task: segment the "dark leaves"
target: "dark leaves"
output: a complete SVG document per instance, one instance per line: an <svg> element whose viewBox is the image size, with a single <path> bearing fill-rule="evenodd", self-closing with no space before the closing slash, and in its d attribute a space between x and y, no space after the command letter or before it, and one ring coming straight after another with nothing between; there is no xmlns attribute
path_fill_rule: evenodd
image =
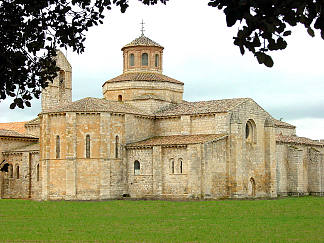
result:
<svg viewBox="0 0 324 243"><path fill-rule="evenodd" d="M28 1L13 0L9 1L1 1L0 8L0 101L8 97L14 97L14 101L10 106L11 110L17 107L22 108L31 106L30 100L40 97L42 88L47 87L48 83L53 81L57 74L58 70L56 66L55 59L56 51L59 47L63 49L69 48L78 53L82 53L85 48L84 43L86 39L85 35L89 28L103 23L104 12L110 10L113 5L119 7L121 12L125 12L128 7L128 0L86 0ZM149 6L160 2L164 4L169 0L138 0Z"/></svg>
<svg viewBox="0 0 324 243"><path fill-rule="evenodd" d="M308 34L313 37L315 36L314 29L319 29L322 37L324 40L324 13L323 15L324 3L322 0L312 0L308 1L298 0L283 0L279 1L275 0L250 1L246 0L240 0L236 1L228 0L210 0L208 4L209 6L224 10L226 17L227 26L231 27L240 21L240 26L238 30L237 35L234 39L234 45L238 46L242 55L244 54L246 49L253 53L259 63L269 67L273 67L273 60L267 53L271 51L283 50L288 46L285 37L292 35L292 30L286 29L290 26L295 26L299 23L303 25L307 30Z"/></svg>

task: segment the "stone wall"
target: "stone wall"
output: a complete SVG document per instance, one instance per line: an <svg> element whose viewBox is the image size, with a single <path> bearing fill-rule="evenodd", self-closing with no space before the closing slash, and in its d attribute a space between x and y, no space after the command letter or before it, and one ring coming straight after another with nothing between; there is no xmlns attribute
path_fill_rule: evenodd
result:
<svg viewBox="0 0 324 243"><path fill-rule="evenodd" d="M175 83L160 81L120 81L116 82L106 82L103 86L103 94L105 99L114 101L118 101L118 96L121 95L123 101L133 100L140 96L148 94L152 94L161 97L165 100L169 102L173 102L177 103L182 102L183 94L183 85Z"/></svg>
<svg viewBox="0 0 324 243"><path fill-rule="evenodd" d="M281 127L276 127L276 134L281 134L285 136L294 135L296 135L296 130L295 128Z"/></svg>
<svg viewBox="0 0 324 243"><path fill-rule="evenodd" d="M41 175L36 173L40 171L36 169L39 162L39 152L11 152L4 154L6 161L12 165L12 174L9 169L9 173L3 173L1 194L0 198L28 198L39 199L41 191Z"/></svg>
<svg viewBox="0 0 324 243"><path fill-rule="evenodd" d="M34 136L38 138L39 138L40 134L40 130L39 125L33 124L31 125L25 125L26 130L26 134Z"/></svg>
<svg viewBox="0 0 324 243"><path fill-rule="evenodd" d="M270 129L267 121L270 117L265 111L252 100L249 100L238 106L232 111L230 143L231 143L232 151L230 157L231 161L235 164L235 168L232 168L230 177L234 182L234 188L231 189L233 197L255 197L276 196L276 189L275 185L276 181L276 174L275 157L270 155L271 151L274 152L275 133L274 128ZM249 129L248 137L246 132L248 122L252 125Z"/></svg>
<svg viewBox="0 0 324 243"><path fill-rule="evenodd" d="M123 146L125 143L125 115L105 113L78 113L70 112L66 113L45 115L41 116L41 144L47 144L41 150L44 177L43 180L43 199L76 199L83 200L115 198L120 196L125 193L126 180L125 171L125 166L123 163ZM60 155L57 159L56 140L57 136L60 136ZM89 146L87 146L87 136L89 136ZM89 158L87 155L88 150Z"/></svg>
<svg viewBox="0 0 324 243"><path fill-rule="evenodd" d="M138 99L134 100L128 101L125 102L140 109L145 111L154 113L155 112L162 108L167 106L171 104L170 102L161 100L153 99Z"/></svg>
<svg viewBox="0 0 324 243"><path fill-rule="evenodd" d="M306 195L311 194L320 195L323 189L322 185L323 175L321 165L322 167L322 161L323 156L321 148L314 148L310 146L306 145L298 145L278 143L276 147L277 161L277 172L278 194L279 196L296 195Z"/></svg>
<svg viewBox="0 0 324 243"><path fill-rule="evenodd" d="M203 194L204 198L225 198L229 196L228 177L229 173L229 169L227 151L227 139L223 139L221 140L204 144L204 169L203 190Z"/></svg>
<svg viewBox="0 0 324 243"><path fill-rule="evenodd" d="M154 120L150 118L138 116L131 115L129 114L125 114L125 143L130 143L143 140L152 137L156 134Z"/></svg>
<svg viewBox="0 0 324 243"><path fill-rule="evenodd" d="M184 115L176 117L162 118L157 118L155 128L156 134L160 136L177 135L185 135L208 134L220 134L228 132L229 122L229 115L225 113L216 113L218 114L196 115Z"/></svg>

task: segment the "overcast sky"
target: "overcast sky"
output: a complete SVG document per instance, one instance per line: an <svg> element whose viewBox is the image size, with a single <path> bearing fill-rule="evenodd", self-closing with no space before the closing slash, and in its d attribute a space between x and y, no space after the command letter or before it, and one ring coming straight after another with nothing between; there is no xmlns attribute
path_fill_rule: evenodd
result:
<svg viewBox="0 0 324 243"><path fill-rule="evenodd" d="M155 6L147 7L135 0L130 0L130 6L124 14L120 13L119 8L115 7L107 14L103 25L93 28L87 33L86 50L82 55L75 54L70 51L64 51L73 68L73 101L86 97L102 97L101 87L104 82L122 73L122 56L121 47L140 35L140 23L143 19L145 23L145 35L165 47L163 59L163 74L184 82L184 99L188 101L194 101L242 97L250 97L277 119L281 118L285 121L297 126L297 135L309 137L313 139L324 139L324 69L323 65L324 41L320 39L318 32L316 38L311 38L303 28L298 27L293 29L293 34L288 39L288 47L283 51L279 51L271 54L275 63L274 68L268 68L258 64L257 60L248 52L242 57L237 46L233 46L233 37L237 30L237 26L227 28L223 12L211 7L207 6L208 0L171 0L166 6L159 4ZM18 109L12 110L8 109L10 102L6 101L0 103L0 122L32 120L40 112L40 100L34 100L31 108L23 110Z"/></svg>

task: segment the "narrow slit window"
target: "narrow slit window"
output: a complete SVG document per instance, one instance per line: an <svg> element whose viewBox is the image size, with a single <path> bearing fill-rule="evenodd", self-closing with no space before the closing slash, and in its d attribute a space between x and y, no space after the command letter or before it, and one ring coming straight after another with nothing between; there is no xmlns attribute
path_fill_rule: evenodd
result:
<svg viewBox="0 0 324 243"><path fill-rule="evenodd" d="M59 159L60 157L60 137L58 134L56 137L56 158Z"/></svg>
<svg viewBox="0 0 324 243"><path fill-rule="evenodd" d="M142 66L148 66L148 54L147 53L143 53L142 56Z"/></svg>
<svg viewBox="0 0 324 243"><path fill-rule="evenodd" d="M118 158L119 156L119 138L117 135L115 138L115 158Z"/></svg>
<svg viewBox="0 0 324 243"><path fill-rule="evenodd" d="M181 175L183 172L183 163L182 159L179 159L179 169Z"/></svg>
<svg viewBox="0 0 324 243"><path fill-rule="evenodd" d="M159 56L157 53L155 56L155 67L158 67L159 65Z"/></svg>
<svg viewBox="0 0 324 243"><path fill-rule="evenodd" d="M140 162L136 160L134 163L134 175L139 175L140 173Z"/></svg>
<svg viewBox="0 0 324 243"><path fill-rule="evenodd" d="M90 135L86 135L86 158L90 158Z"/></svg>
<svg viewBox="0 0 324 243"><path fill-rule="evenodd" d="M130 54L129 60L129 64L130 66L134 66L135 65L135 61L134 54Z"/></svg>
<svg viewBox="0 0 324 243"><path fill-rule="evenodd" d="M39 164L37 164L36 171L36 178L38 182L40 179L40 173Z"/></svg>
<svg viewBox="0 0 324 243"><path fill-rule="evenodd" d="M171 159L171 173L174 174L174 169L175 169L174 165L174 161L175 160Z"/></svg>
<svg viewBox="0 0 324 243"><path fill-rule="evenodd" d="M17 165L16 170L16 177L18 180L20 176L19 172L20 173L19 169L19 165Z"/></svg>

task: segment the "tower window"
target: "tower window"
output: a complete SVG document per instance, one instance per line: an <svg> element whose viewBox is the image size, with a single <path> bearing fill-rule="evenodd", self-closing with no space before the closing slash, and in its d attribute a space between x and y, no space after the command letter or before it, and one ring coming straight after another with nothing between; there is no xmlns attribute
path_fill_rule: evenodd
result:
<svg viewBox="0 0 324 243"><path fill-rule="evenodd" d="M183 163L182 159L179 159L179 171L181 175L183 172Z"/></svg>
<svg viewBox="0 0 324 243"><path fill-rule="evenodd" d="M65 78L65 72L62 70L60 70L59 75L59 83L61 86L64 82Z"/></svg>
<svg viewBox="0 0 324 243"><path fill-rule="evenodd" d="M148 66L148 54L147 53L143 53L142 56L142 66Z"/></svg>
<svg viewBox="0 0 324 243"><path fill-rule="evenodd" d="M140 173L140 162L136 160L134 163L134 175L139 175Z"/></svg>
<svg viewBox="0 0 324 243"><path fill-rule="evenodd" d="M130 54L129 59L129 64L130 66L134 66L135 65L135 61L134 54Z"/></svg>
<svg viewBox="0 0 324 243"><path fill-rule="evenodd" d="M159 65L159 56L157 53L155 56L155 67L158 67Z"/></svg>
<svg viewBox="0 0 324 243"><path fill-rule="evenodd" d="M90 158L90 135L86 135L86 158Z"/></svg>
<svg viewBox="0 0 324 243"><path fill-rule="evenodd" d="M122 95L118 95L118 101L122 101Z"/></svg>
<svg viewBox="0 0 324 243"><path fill-rule="evenodd" d="M56 157L57 159L60 158L60 138L58 134L56 137Z"/></svg>

